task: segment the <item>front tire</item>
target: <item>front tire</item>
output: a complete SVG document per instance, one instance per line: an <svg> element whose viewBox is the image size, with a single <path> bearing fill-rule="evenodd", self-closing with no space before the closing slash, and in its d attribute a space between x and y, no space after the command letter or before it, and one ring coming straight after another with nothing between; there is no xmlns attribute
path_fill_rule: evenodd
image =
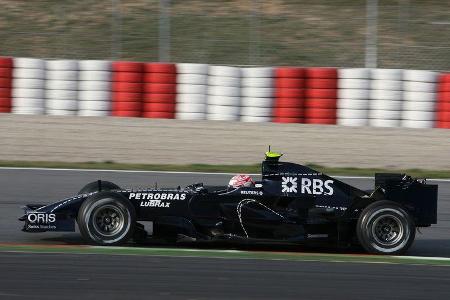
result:
<svg viewBox="0 0 450 300"><path fill-rule="evenodd" d="M405 253L411 246L415 238L415 228L414 221L406 210L396 203L391 201L378 201L371 204L364 209L361 214L358 221L356 230L358 239L362 247L368 252L374 254L384 254L395 255Z"/></svg>
<svg viewBox="0 0 450 300"><path fill-rule="evenodd" d="M119 194L112 192L100 192L87 198L80 207L77 218L78 225L81 233L84 238L91 243L98 245L119 245L128 241L133 235L136 224L136 214L135 209L129 201Z"/></svg>

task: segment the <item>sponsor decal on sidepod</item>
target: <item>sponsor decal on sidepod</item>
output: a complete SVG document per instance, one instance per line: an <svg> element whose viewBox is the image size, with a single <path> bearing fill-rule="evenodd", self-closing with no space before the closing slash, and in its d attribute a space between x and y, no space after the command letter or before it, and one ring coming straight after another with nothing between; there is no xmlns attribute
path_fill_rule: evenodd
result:
<svg viewBox="0 0 450 300"><path fill-rule="evenodd" d="M261 191L255 191L251 190L247 191L246 190L242 190L241 193L241 194L246 195L253 195L262 196L263 194L263 192Z"/></svg>
<svg viewBox="0 0 450 300"><path fill-rule="evenodd" d="M182 193L130 193L129 199L142 200L148 200L146 201L141 201L140 204L141 207L152 207L165 208L169 208L171 203L166 201L161 200L186 200L186 194Z"/></svg>
<svg viewBox="0 0 450 300"><path fill-rule="evenodd" d="M139 192L137 193L130 193L129 195L129 199L142 200L185 200L187 194L183 193L155 193Z"/></svg>
<svg viewBox="0 0 450 300"><path fill-rule="evenodd" d="M334 189L332 185L334 181L332 180L328 180L324 181L321 179L313 178L315 179L305 178L306 177L300 179L300 194L327 195L333 195ZM298 193L298 188L297 177L282 177L282 192L291 193Z"/></svg>

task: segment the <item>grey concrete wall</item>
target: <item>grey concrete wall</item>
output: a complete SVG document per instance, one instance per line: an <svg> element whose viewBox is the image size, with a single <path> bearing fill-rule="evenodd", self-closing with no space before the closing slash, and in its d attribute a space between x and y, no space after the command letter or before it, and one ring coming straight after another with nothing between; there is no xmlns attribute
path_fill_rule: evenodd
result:
<svg viewBox="0 0 450 300"><path fill-rule="evenodd" d="M336 167L372 167L397 168L450 169L450 130L442 129L368 128L356 128L320 125L256 123L205 121L156 120L135 118L59 117L39 116L21 116L9 114L0 114L0 160L43 161L85 162L90 161L110 161L128 163L167 164L188 164L195 163L218 164L257 164L263 157L268 145L272 145L272 149L285 153L285 160Z"/></svg>

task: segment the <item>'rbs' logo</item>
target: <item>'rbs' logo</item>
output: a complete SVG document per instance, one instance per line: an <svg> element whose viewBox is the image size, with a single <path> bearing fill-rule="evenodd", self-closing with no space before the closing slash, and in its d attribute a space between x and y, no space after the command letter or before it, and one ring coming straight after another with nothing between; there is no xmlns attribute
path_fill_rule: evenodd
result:
<svg viewBox="0 0 450 300"><path fill-rule="evenodd" d="M324 181L316 178L312 179L308 178L301 178L300 187L300 194L325 195L334 195L334 189L332 185L334 181L332 180L328 180ZM282 193L298 193L298 188L297 177L282 177Z"/></svg>
<svg viewBox="0 0 450 300"><path fill-rule="evenodd" d="M301 193L305 194L303 193L318 195L333 195L334 191L332 185L334 181L333 180L329 180L323 181L320 179L316 179L302 178L301 181Z"/></svg>

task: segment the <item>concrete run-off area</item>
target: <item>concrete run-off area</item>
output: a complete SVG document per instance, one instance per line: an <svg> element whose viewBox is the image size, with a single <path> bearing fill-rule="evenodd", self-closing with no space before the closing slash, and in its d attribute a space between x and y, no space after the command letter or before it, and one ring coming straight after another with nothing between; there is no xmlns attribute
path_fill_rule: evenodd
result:
<svg viewBox="0 0 450 300"><path fill-rule="evenodd" d="M313 163L331 167L387 168L408 169L414 168L443 170L450 169L450 130L442 129L423 129L348 127L324 125L252 123L213 121L191 121L133 118L95 117L61 117L5 115L0 116L0 138L2 142L0 149L1 160L28 161L82 162L95 162L112 161L121 163L168 164L255 164L261 160L269 144L273 150L281 151L286 154L285 160L301 163Z"/></svg>

